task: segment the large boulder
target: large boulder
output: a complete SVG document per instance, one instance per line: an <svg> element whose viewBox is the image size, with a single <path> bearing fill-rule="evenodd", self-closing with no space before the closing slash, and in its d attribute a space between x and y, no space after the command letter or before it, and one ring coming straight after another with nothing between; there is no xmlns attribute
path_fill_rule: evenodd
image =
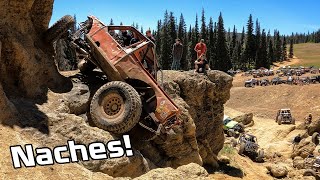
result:
<svg viewBox="0 0 320 180"><path fill-rule="evenodd" d="M272 164L267 166L267 168L272 176L277 178L284 177L288 175L288 170L286 166L287 165L285 165L281 163L277 164Z"/></svg>
<svg viewBox="0 0 320 180"><path fill-rule="evenodd" d="M316 145L312 142L311 137L307 137L309 138L302 139L300 143L296 145L295 146L292 153L291 157L293 158L297 156L302 156L300 157L305 158L309 155L313 153L316 147Z"/></svg>
<svg viewBox="0 0 320 180"><path fill-rule="evenodd" d="M72 90L69 92L64 94L64 98L63 101L69 109L69 113L77 115L80 115L85 113L88 111L90 103L90 93L89 88L87 85L79 83L74 83Z"/></svg>
<svg viewBox="0 0 320 180"><path fill-rule="evenodd" d="M317 119L312 121L312 123L307 127L307 131L310 136L313 136L311 135L315 132L320 132L320 118Z"/></svg>
<svg viewBox="0 0 320 180"><path fill-rule="evenodd" d="M247 125L251 123L252 123L253 119L253 113L247 113L236 117L231 120L236 121L243 124L243 125Z"/></svg>
<svg viewBox="0 0 320 180"><path fill-rule="evenodd" d="M161 180L174 179L179 179L194 180L192 179L203 180L210 179L208 176L208 172L202 167L197 164L193 163L186 165L178 167L180 168L174 169L169 167L167 168L160 168L152 170L145 174L139 177L135 178L135 180L140 180L157 179Z"/></svg>
<svg viewBox="0 0 320 180"><path fill-rule="evenodd" d="M296 156L293 160L293 167L299 169L303 169L305 167L305 163L303 158L299 156Z"/></svg>

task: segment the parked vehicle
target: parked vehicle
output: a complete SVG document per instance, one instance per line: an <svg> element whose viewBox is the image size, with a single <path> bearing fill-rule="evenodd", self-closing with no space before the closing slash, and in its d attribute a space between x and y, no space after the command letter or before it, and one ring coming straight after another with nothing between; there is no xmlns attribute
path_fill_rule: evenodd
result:
<svg viewBox="0 0 320 180"><path fill-rule="evenodd" d="M225 134L229 135L228 136L237 138L241 135L239 134L244 132L244 128L243 124L237 122L232 120L230 117L225 115L224 118L223 123L223 127Z"/></svg>

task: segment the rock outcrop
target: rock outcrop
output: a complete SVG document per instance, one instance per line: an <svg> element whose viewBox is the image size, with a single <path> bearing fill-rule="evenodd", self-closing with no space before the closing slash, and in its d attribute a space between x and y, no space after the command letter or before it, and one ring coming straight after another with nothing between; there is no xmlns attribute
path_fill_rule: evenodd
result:
<svg viewBox="0 0 320 180"><path fill-rule="evenodd" d="M181 118L183 121L183 125L181 128L175 129L175 138L168 140L165 144L155 143L157 147L163 150L163 154L171 159L167 162L166 166L176 167L191 162L195 162L199 164L208 164L217 167L217 154L222 149L224 141L224 135L222 127L222 121L224 113L223 104L230 98L230 90L232 86L232 77L220 71L209 71L207 75L203 75L191 72L164 71L164 89L178 106L182 112ZM148 155L148 149L145 149L141 152L146 152ZM153 157L146 156L151 159ZM153 145L147 146L152 147Z"/></svg>
<svg viewBox="0 0 320 180"><path fill-rule="evenodd" d="M253 113L247 113L236 117L231 120L236 121L240 123L241 123L246 126L252 126L254 124L253 119Z"/></svg>
<svg viewBox="0 0 320 180"><path fill-rule="evenodd" d="M53 60L53 46L49 43L45 43L41 35L48 29L48 25L51 18L53 4L53 0L4 0L0 2L0 44L2 44L0 60L0 84L2 84L2 88L0 88L0 101L5 103L0 105L0 120L3 121L15 116L15 108L12 106L8 106L5 104L10 104L11 97L25 97L37 99L38 101L45 100L48 87L54 91L59 92L70 89L71 85L70 81L59 74Z"/></svg>
<svg viewBox="0 0 320 180"><path fill-rule="evenodd" d="M194 180L192 179L203 180L210 179L208 176L208 172L202 167L197 164L193 163L187 165L181 166L176 169L170 168L171 167L165 168L160 168L152 170L146 174L143 175L137 178L134 179L139 180L159 179L161 180L174 179L179 179Z"/></svg>
<svg viewBox="0 0 320 180"><path fill-rule="evenodd" d="M296 145L292 153L291 157L293 158L297 156L302 156L300 157L305 158L309 155L313 153L316 147L316 145L312 142L311 137L307 137L309 138L302 139L300 143Z"/></svg>

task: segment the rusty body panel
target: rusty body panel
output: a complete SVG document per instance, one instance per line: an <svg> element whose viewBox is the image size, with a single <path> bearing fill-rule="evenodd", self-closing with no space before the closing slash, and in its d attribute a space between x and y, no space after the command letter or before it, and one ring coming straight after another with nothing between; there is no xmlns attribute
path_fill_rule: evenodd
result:
<svg viewBox="0 0 320 180"><path fill-rule="evenodd" d="M156 100L156 106L154 111L149 113L153 120L166 126L177 124L177 116L180 112L178 108L175 104L158 84L156 80L157 63L154 49L156 45L134 28L130 26L107 26L93 16L88 17L92 20L92 25L89 31L85 36L86 42L89 43L94 61L93 63L97 65L108 77L109 80L114 81L132 82L129 80L138 80L147 84L154 92ZM110 33L110 31L130 31L139 42L123 47ZM135 84L129 84L135 88ZM170 118L170 122L168 122Z"/></svg>

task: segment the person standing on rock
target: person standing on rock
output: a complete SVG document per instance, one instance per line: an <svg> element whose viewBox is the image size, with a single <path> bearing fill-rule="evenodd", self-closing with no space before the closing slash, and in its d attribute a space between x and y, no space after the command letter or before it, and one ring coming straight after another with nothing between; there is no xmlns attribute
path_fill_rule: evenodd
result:
<svg viewBox="0 0 320 180"><path fill-rule="evenodd" d="M173 60L171 68L171 70L179 70L180 68L180 63L183 53L183 46L180 39L176 39L176 41L174 45L173 44L172 52Z"/></svg>
<svg viewBox="0 0 320 180"><path fill-rule="evenodd" d="M300 143L300 142L302 139L300 134L298 134L298 135L294 137L292 144L293 144L293 151L295 147L295 146Z"/></svg>
<svg viewBox="0 0 320 180"><path fill-rule="evenodd" d="M155 39L152 35L151 30L147 30L146 33L146 37L149 39L154 43L155 43Z"/></svg>
<svg viewBox="0 0 320 180"><path fill-rule="evenodd" d="M201 39L199 43L197 43L194 49L197 53L197 59L200 59L200 57L205 55L207 50L206 44L204 43L204 39Z"/></svg>
<svg viewBox="0 0 320 180"><path fill-rule="evenodd" d="M203 73L206 74L206 71L209 70L210 70L210 68L208 64L208 62L205 57L206 56L201 56L200 60L197 60L193 63L195 63L195 68L194 72L197 73L195 72L199 73Z"/></svg>

